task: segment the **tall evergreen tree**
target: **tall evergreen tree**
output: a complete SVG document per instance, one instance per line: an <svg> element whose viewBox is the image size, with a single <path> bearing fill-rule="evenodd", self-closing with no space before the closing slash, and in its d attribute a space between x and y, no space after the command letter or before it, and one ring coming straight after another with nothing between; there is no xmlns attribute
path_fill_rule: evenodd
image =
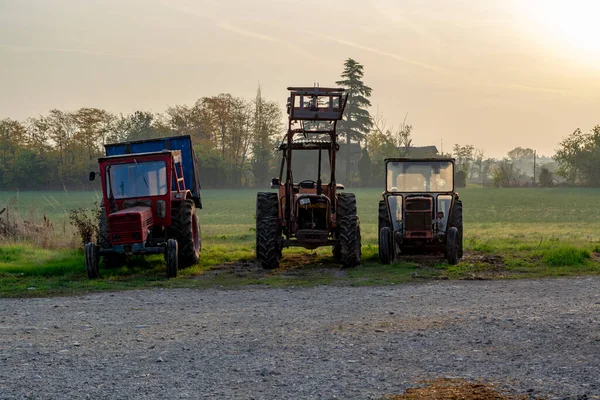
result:
<svg viewBox="0 0 600 400"><path fill-rule="evenodd" d="M360 143L371 130L373 123L368 109L371 105L369 98L371 95L372 89L364 84L362 80L364 74L363 65L349 57L344 63L344 69L341 75L342 80L337 81L336 84L346 89L348 93L348 99L344 115L344 119L339 124L339 132L346 137L346 180L348 183L351 179L350 143L353 141Z"/></svg>

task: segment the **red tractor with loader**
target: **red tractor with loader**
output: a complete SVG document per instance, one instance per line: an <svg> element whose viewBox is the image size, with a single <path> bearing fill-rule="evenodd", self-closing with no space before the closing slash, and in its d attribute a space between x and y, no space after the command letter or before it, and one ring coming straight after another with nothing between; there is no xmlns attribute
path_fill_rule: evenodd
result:
<svg viewBox="0 0 600 400"><path fill-rule="evenodd" d="M289 87L290 94L287 105L288 121L288 130L279 147L283 155L280 168L279 178L274 178L271 187L276 192L261 192L257 193L256 216L256 255L258 263L265 269L273 269L279 266L283 248L295 246L313 249L323 246L332 246L334 258L346 267L359 265L361 255L361 236L355 196L350 193L337 193L345 187L336 181L336 157L339 147L337 140L336 123L342 118L348 97L341 88L304 87ZM329 182L322 182L323 168L329 175Z"/></svg>
<svg viewBox="0 0 600 400"><path fill-rule="evenodd" d="M427 158L421 159L393 158L385 160L386 172L386 184L382 199L379 203L378 231L379 259L382 264L389 264L402 254L411 253L443 253L449 264L457 264L463 255L463 237L462 202L454 189L454 158Z"/></svg>
<svg viewBox="0 0 600 400"><path fill-rule="evenodd" d="M190 266L198 262L201 249L201 231L196 209L202 208L197 163L189 135L111 144L105 145L106 156L99 158L99 172L90 172L90 181L99 175L102 187L102 196L97 243L85 244L86 269L89 279L99 278L99 262L101 257L105 268L117 267L124 264L130 255L164 254L166 262L166 273L168 277L176 277L179 267Z"/></svg>

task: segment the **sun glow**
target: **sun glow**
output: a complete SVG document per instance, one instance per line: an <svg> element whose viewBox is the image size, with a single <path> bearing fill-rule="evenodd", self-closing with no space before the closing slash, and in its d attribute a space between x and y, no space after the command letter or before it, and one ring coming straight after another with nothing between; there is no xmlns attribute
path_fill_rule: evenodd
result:
<svg viewBox="0 0 600 400"><path fill-rule="evenodd" d="M596 0L549 0L531 1L519 1L521 7L525 8L527 19L533 22L532 27L548 47L554 47L556 51L570 55L576 52L576 57L596 61L600 60L600 2Z"/></svg>

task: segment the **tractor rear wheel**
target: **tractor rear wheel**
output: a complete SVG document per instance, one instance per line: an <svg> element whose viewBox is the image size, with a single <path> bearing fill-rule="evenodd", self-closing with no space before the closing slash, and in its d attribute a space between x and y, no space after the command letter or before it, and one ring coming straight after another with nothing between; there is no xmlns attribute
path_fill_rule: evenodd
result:
<svg viewBox="0 0 600 400"><path fill-rule="evenodd" d="M458 259L462 258L463 254L463 229L462 206L462 200L455 199L450 218L449 227L456 227L458 234L457 238L458 254Z"/></svg>
<svg viewBox="0 0 600 400"><path fill-rule="evenodd" d="M338 226L339 228L339 232L341 255L341 262L344 267L352 267L360 264L361 252L361 236L358 218L355 216L344 216L341 220Z"/></svg>
<svg viewBox="0 0 600 400"><path fill-rule="evenodd" d="M355 195L352 193L339 193L337 196L337 201L336 220L340 221L347 216L357 216L357 209Z"/></svg>
<svg viewBox="0 0 600 400"><path fill-rule="evenodd" d="M176 277L178 272L179 266L179 259L178 242L174 239L168 239L167 243L166 254L166 273L168 278L172 278Z"/></svg>
<svg viewBox="0 0 600 400"><path fill-rule="evenodd" d="M260 265L264 269L274 269L280 266L281 251L280 244L278 240L281 236L278 218L279 214L277 193L263 192L257 193L256 214L256 258Z"/></svg>
<svg viewBox="0 0 600 400"><path fill-rule="evenodd" d="M379 239L378 243L379 251L379 259L381 264L390 264L393 259L393 245L391 232L389 226L385 226L380 229L379 235Z"/></svg>
<svg viewBox="0 0 600 400"><path fill-rule="evenodd" d="M458 240L459 236L458 231L456 227L449 227L446 236L446 248L445 255L447 260L450 265L457 265L459 258Z"/></svg>
<svg viewBox="0 0 600 400"><path fill-rule="evenodd" d="M337 198L336 221L338 221L337 233L334 233L334 238L340 239L339 229L339 225L342 219L346 216L357 216L357 211L355 195L352 193L338 193ZM342 256L341 243L336 245L332 246L332 251L333 257L336 262L342 261Z"/></svg>
<svg viewBox="0 0 600 400"><path fill-rule="evenodd" d="M107 215L106 214L105 207L101 207L100 212L98 218L98 244L101 249L108 249L112 248L112 244L110 238ZM120 268L126 261L126 256L127 255L123 254L116 253L103 256L102 257L104 267L108 269L115 268Z"/></svg>
<svg viewBox="0 0 600 400"><path fill-rule="evenodd" d="M89 279L95 279L99 278L99 274L98 263L99 259L96 247L93 243L87 243L84 248L85 252L86 271Z"/></svg>
<svg viewBox="0 0 600 400"><path fill-rule="evenodd" d="M172 237L177 240L179 251L179 262L182 268L188 267L196 264L199 260L201 248L201 235L200 226L194 202L191 200L183 200L178 207L172 207L172 223L170 229Z"/></svg>

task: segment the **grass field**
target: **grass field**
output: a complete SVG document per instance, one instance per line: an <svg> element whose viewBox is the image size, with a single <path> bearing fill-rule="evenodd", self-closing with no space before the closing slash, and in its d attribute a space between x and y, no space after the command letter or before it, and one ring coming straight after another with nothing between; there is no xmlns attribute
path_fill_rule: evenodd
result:
<svg viewBox="0 0 600 400"><path fill-rule="evenodd" d="M349 270L342 270L332 262L328 248L311 251L297 249L285 250L281 269L267 273L256 270L252 262L254 254L254 221L256 190L206 190L202 193L204 209L199 211L203 238L202 260L199 265L181 272L181 278L166 281L162 257L157 256L136 260L119 270L100 270L104 278L90 283L85 276L83 255L77 248L73 227L69 225L68 212L75 208L91 208L100 195L94 192L0 192L0 210L8 206L9 218L21 220L39 221L46 215L53 225L55 239L45 248L29 243L0 243L0 295L29 295L150 286L195 286L259 284L276 285L302 285L326 283L357 284L390 283L428 279L480 279L595 274L600 273L600 189L493 189L468 188L458 191L463 201L466 255L458 266L447 266L441 257L406 258L391 266L377 264L377 208L381 193L380 189L355 189L363 238L363 266Z"/></svg>

